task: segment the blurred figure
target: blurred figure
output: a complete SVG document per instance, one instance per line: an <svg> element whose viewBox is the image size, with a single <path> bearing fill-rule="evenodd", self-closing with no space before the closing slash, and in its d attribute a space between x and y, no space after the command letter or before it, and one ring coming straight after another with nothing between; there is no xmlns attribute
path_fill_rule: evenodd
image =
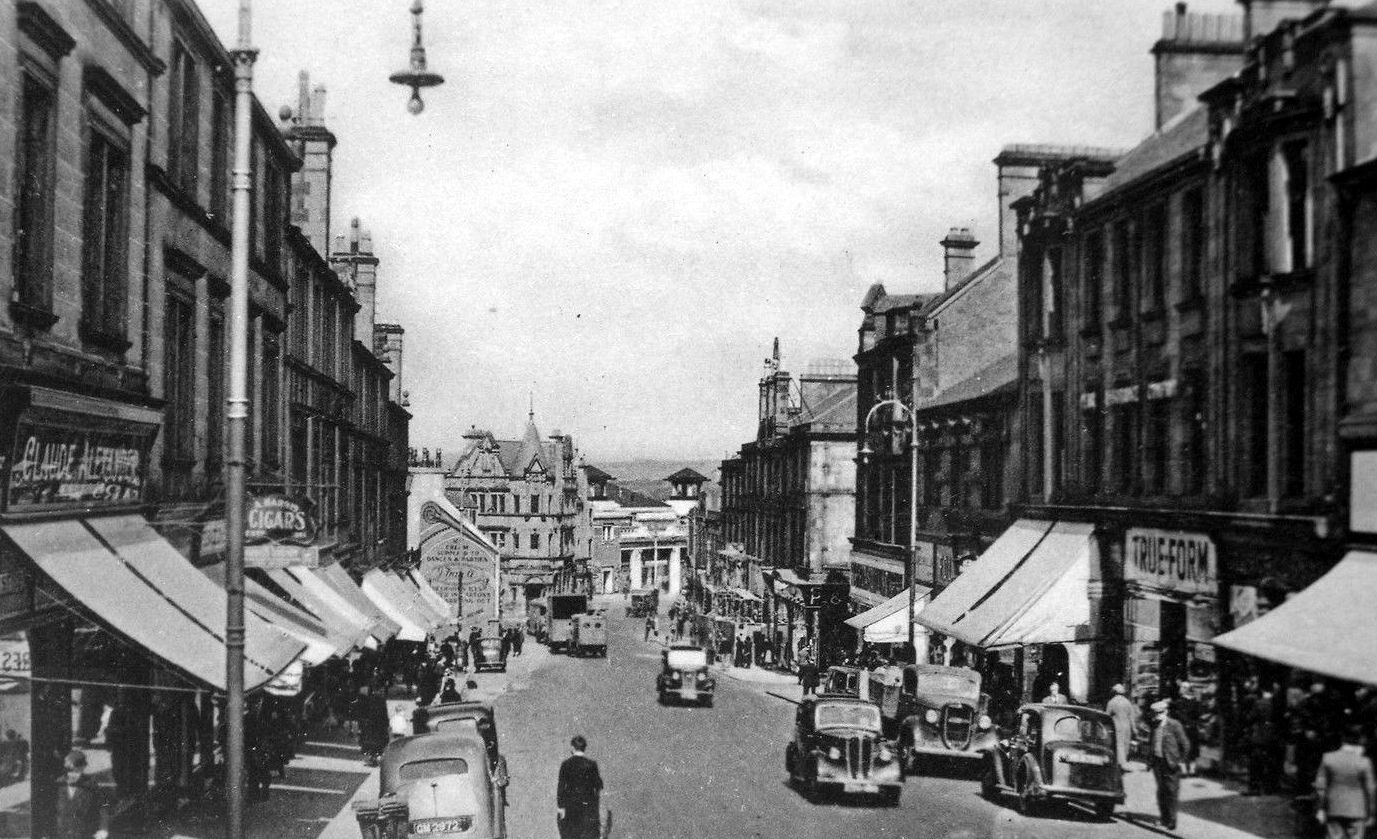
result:
<svg viewBox="0 0 1377 839"><path fill-rule="evenodd" d="M1325 826L1328 839L1363 839L1367 829L1377 823L1377 781L1371 760L1363 754L1362 738L1363 732L1359 726L1351 726L1345 731L1340 748L1323 755L1314 782L1316 797L1316 819Z"/></svg>
<svg viewBox="0 0 1377 839"><path fill-rule="evenodd" d="M1126 695L1126 687L1122 684L1115 684L1111 689L1112 695L1106 706L1106 711L1113 720L1115 728L1116 754L1119 765L1122 770L1128 771L1130 767L1128 761L1133 734L1136 729L1138 713L1136 708Z"/></svg>
<svg viewBox="0 0 1377 839"><path fill-rule="evenodd" d="M1152 768L1157 786L1157 799L1161 825L1168 831L1175 831L1180 793L1180 779L1185 767L1186 757L1190 748L1190 742L1181 723L1169 715L1170 702L1163 698L1150 706L1155 722L1152 734Z"/></svg>
<svg viewBox="0 0 1377 839"><path fill-rule="evenodd" d="M87 757L80 749L72 749L65 757L63 763L63 774L56 779L60 786L57 804L55 839L107 839L109 835L109 810L100 788L86 776Z"/></svg>

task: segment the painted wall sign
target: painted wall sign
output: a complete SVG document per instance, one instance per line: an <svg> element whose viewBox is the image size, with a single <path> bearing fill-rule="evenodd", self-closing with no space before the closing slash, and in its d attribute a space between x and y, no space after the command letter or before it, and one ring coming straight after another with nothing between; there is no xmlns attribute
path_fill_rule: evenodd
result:
<svg viewBox="0 0 1377 839"><path fill-rule="evenodd" d="M316 525L310 502L280 494L272 493L256 496L250 499L246 516L245 540L247 544L262 544L267 543L308 545L314 542L316 534Z"/></svg>
<svg viewBox="0 0 1377 839"><path fill-rule="evenodd" d="M1202 595L1212 597L1218 596L1218 570L1216 546L1207 535L1202 534L1141 528L1128 529L1125 539L1124 575L1126 581L1135 582L1154 590L1184 595Z"/></svg>
<svg viewBox="0 0 1377 839"><path fill-rule="evenodd" d="M69 417L52 416L50 411L38 416L24 415L17 421L12 450L4 469L6 510L12 512L79 507L122 506L140 502L144 499L147 452L154 429L130 428L102 428L95 425L93 419L76 415Z"/></svg>

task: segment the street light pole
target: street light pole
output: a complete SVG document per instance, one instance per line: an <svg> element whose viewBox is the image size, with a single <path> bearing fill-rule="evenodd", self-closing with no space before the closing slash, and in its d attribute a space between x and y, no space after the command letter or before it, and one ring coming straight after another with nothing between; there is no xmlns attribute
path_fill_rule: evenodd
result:
<svg viewBox="0 0 1377 839"><path fill-rule="evenodd" d="M908 591L908 644L916 659L914 617L916 612L917 534L917 501L918 451L916 414L899 399L885 399L873 405L867 414L861 429L863 444L860 454L865 463L872 452L863 440L868 434L871 420L880 408L888 406L893 408L898 419L906 414L909 419L909 455L910 461L908 559L906 564ZM915 381L913 397L915 406L917 394Z"/></svg>
<svg viewBox="0 0 1377 839"><path fill-rule="evenodd" d="M225 790L227 807L226 836L230 839L243 839L244 717L244 577L246 433L249 408L248 387L248 279L251 178L252 94L253 68L258 52L251 46L251 0L239 0L238 43L230 55L234 66L236 91L235 114L229 329L229 377L226 407L228 453L226 460L226 520L227 538L225 580L227 597L226 630L226 697Z"/></svg>

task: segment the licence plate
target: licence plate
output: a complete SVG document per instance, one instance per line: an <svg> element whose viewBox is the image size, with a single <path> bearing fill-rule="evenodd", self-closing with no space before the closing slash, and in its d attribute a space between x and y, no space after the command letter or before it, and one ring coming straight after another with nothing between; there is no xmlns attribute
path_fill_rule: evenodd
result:
<svg viewBox="0 0 1377 839"><path fill-rule="evenodd" d="M692 688L683 688L681 691L681 695L687 697L696 697L697 693L696 689Z"/></svg>
<svg viewBox="0 0 1377 839"><path fill-rule="evenodd" d="M879 790L878 784L859 782L844 782L843 787L843 791L847 793L877 793Z"/></svg>
<svg viewBox="0 0 1377 839"><path fill-rule="evenodd" d="M437 819L411 823L411 834L416 835L427 835L432 834L455 833L466 831L471 824L471 820L467 818L454 818L450 819Z"/></svg>

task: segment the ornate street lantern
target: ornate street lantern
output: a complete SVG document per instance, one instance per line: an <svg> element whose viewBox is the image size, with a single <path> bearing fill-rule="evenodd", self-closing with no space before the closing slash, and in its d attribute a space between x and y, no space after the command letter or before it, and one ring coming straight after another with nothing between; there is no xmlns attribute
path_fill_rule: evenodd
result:
<svg viewBox="0 0 1377 839"><path fill-rule="evenodd" d="M414 0L410 11L413 16L413 42L410 53L410 63L407 69L394 73L389 78L391 82L410 87L412 92L407 108L411 114L418 115L424 110L424 104L420 95L421 88L432 87L442 84L444 80L442 76L427 70L425 49L422 40L422 27L421 18L423 10L422 0Z"/></svg>

